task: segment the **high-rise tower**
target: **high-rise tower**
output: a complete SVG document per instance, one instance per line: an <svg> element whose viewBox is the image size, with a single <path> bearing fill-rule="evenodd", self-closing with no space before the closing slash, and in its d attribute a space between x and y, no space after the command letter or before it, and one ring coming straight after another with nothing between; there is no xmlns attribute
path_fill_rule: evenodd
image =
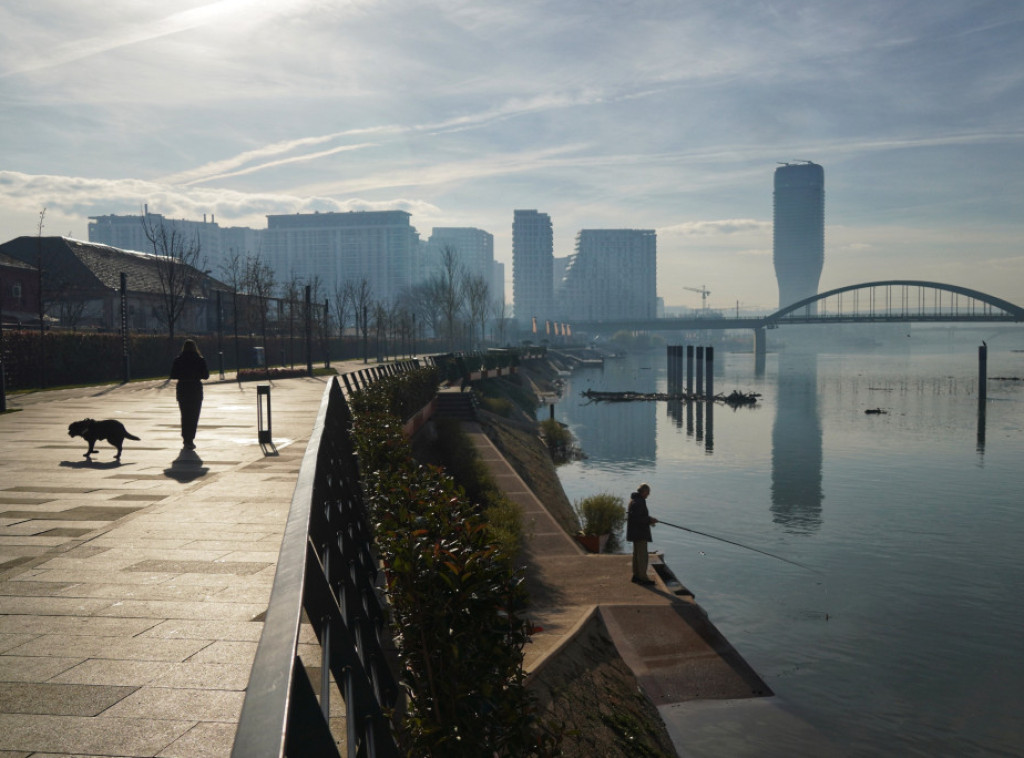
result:
<svg viewBox="0 0 1024 758"><path fill-rule="evenodd" d="M625 319L654 319L657 311L656 248L656 232L652 230L620 229L584 229L577 234L575 254L571 258L560 288L556 290L560 318L565 318L571 321L591 321Z"/></svg>
<svg viewBox="0 0 1024 758"><path fill-rule="evenodd" d="M553 308L553 232L550 217L535 210L515 210L513 226L513 293L514 315L520 325L529 326L534 317L539 324L554 317Z"/></svg>
<svg viewBox="0 0 1024 758"><path fill-rule="evenodd" d="M777 168L774 175L774 211L773 256L779 291L779 308L817 294L824 258L824 175L821 165L808 161L799 163L785 164Z"/></svg>

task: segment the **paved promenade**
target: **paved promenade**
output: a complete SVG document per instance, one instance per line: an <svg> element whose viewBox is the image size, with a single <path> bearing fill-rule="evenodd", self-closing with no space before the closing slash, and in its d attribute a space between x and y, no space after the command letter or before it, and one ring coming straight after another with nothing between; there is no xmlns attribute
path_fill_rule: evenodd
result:
<svg viewBox="0 0 1024 758"><path fill-rule="evenodd" d="M182 450L173 383L156 382L31 394L9 398L9 407L20 411L0 416L0 758L31 756L227 756L230 750L276 566L278 550L298 470L327 380L318 378L273 382L271 394L274 453L266 456L257 441L256 383L208 383L195 451ZM100 441L90 463L84 459L85 441L67 436L67 424L86 417L120 419L141 441L126 440L120 464L113 460L114 448Z"/></svg>

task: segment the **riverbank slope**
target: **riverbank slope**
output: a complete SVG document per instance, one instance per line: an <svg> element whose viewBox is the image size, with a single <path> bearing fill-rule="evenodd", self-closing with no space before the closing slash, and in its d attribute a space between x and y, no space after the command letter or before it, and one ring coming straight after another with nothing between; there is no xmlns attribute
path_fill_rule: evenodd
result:
<svg viewBox="0 0 1024 758"><path fill-rule="evenodd" d="M657 585L647 588L631 583L629 555L589 555L570 536L577 528L572 509L532 419L510 413L500 415L481 409L477 422L462 425L498 484L524 512L525 532L523 555L532 602L531 617L537 629L525 658L529 686L548 721L565 728L565 756L667 756L684 754L679 736L669 734L663 711L680 703L709 699L729 701L771 695L771 691L711 623L688 591L676 584L667 586L660 575L652 573ZM557 371L534 360L522 368L516 380L505 380L537 396L556 391ZM492 381L486 389L478 387L483 397L501 394Z"/></svg>

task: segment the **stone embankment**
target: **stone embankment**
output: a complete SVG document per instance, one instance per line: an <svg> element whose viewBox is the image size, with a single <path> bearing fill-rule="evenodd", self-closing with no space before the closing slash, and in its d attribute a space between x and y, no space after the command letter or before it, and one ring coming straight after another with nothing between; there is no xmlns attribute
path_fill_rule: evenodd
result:
<svg viewBox="0 0 1024 758"><path fill-rule="evenodd" d="M524 557L532 603L531 620L537 629L524 659L530 685L551 717L576 735L565 747L567 755L752 755L835 754L814 731L779 705L771 690L712 623L693 595L655 555L650 576L656 583L648 588L631 583L631 557L623 554L589 554L569 535L576 531L572 510L542 443L528 426L481 412L479 423L462 423L479 454L504 492L522 508L525 526ZM550 389L553 370L528 365L521 379L542 393ZM730 724L728 733L722 731L723 720Z"/></svg>

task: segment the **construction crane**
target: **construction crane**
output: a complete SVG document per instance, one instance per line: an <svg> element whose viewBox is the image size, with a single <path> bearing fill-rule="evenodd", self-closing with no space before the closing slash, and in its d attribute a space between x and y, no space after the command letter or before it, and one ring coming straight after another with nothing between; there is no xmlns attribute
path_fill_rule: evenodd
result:
<svg viewBox="0 0 1024 758"><path fill-rule="evenodd" d="M687 287L683 287L683 289L691 291L700 293L702 297L702 310L705 311L707 310L706 299L711 293L706 288L703 284L701 288Z"/></svg>

